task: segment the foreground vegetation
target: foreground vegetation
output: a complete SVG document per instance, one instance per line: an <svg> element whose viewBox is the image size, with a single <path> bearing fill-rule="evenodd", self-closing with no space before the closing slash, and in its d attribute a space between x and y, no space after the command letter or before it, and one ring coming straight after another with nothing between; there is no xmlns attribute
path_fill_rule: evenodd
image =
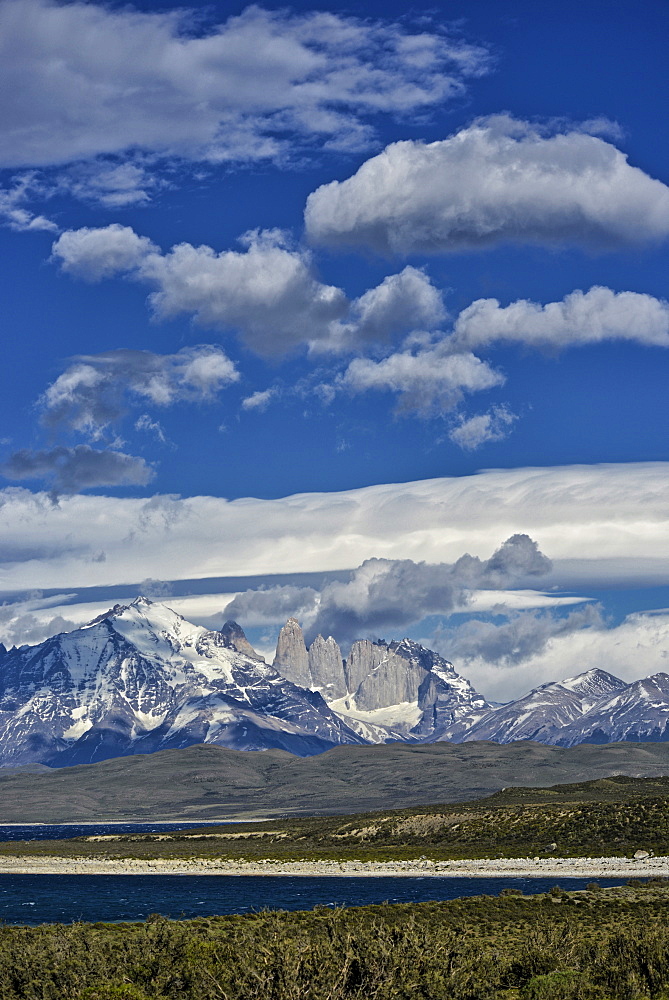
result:
<svg viewBox="0 0 669 1000"><path fill-rule="evenodd" d="M628 856L641 849L669 856L669 778L639 779L616 777L592 782L541 789L508 789L479 802L414 808L346 816L324 816L230 825L156 834L121 834L98 838L74 838L70 840L0 843L0 858L4 855L151 859L186 858L306 860L400 860L423 856L435 860L466 858L531 857L553 853L563 856Z"/></svg>
<svg viewBox="0 0 669 1000"><path fill-rule="evenodd" d="M437 903L391 905L218 917L179 922L153 917L143 924L83 924L0 928L0 996L5 1000L314 1000L560 1000L637 1000L669 998L669 885L653 881L644 886L566 894L556 887L549 894L525 898L510 894Z"/></svg>

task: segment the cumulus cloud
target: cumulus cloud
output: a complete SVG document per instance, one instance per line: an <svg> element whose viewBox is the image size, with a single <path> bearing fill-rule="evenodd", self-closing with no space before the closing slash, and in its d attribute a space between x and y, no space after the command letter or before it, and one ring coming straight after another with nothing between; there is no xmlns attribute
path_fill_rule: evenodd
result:
<svg viewBox="0 0 669 1000"><path fill-rule="evenodd" d="M247 233L245 250L217 252L208 246L177 245L168 254L149 254L142 263L138 276L158 289L149 298L157 317L167 318L184 313L192 314L197 322L208 327L240 330L247 345L257 353L270 356L282 354L299 344L329 334L329 325L345 314L348 304L342 289L322 283L314 276L308 254L289 247L286 237L277 231Z"/></svg>
<svg viewBox="0 0 669 1000"><path fill-rule="evenodd" d="M39 187L33 172L15 177L10 187L0 189L0 218L8 228L18 232L39 231L57 231L58 227L54 222L43 215L32 212L25 206L25 202L36 193Z"/></svg>
<svg viewBox="0 0 669 1000"><path fill-rule="evenodd" d="M145 12L81 2L62 4L47 0L4 0L0 5L0 96L0 164L5 166L62 164L139 149L157 155L177 155L182 160L245 161L279 159L292 147L313 143L338 148L358 148L371 140L369 120L380 113L409 113L435 106L463 93L466 79L485 73L488 62L486 51L424 26L413 31L405 23L382 22L324 12L266 11L255 5L222 23L203 28L200 12L184 10Z"/></svg>
<svg viewBox="0 0 669 1000"><path fill-rule="evenodd" d="M243 250L214 251L212 247L181 243L165 253L129 227L114 224L106 227L65 231L53 244L52 257L66 273L92 282L119 274L153 287L148 301L159 319L188 313L201 325L225 331L237 330L249 348L263 356L279 356L305 344L312 354L369 351L377 355L408 333L404 351L393 353L380 361L366 358L354 361L341 382L349 389L386 388L402 393L411 410L412 385L420 383L421 394L428 379L447 387L427 389L425 412L442 407L442 400L451 396L448 386L462 379L467 392L500 384L502 378L471 352L500 342L555 349L621 339L656 347L669 347L669 303L647 294L595 286L588 291L574 290L560 301L543 304L521 299L504 306L495 298L476 300L457 315L449 334L435 333L448 319L442 293L422 270L409 266L350 301L342 289L319 281L309 252L292 244L287 234L277 230L253 231L242 237ZM490 418L500 432L504 422Z"/></svg>
<svg viewBox="0 0 669 1000"><path fill-rule="evenodd" d="M225 615L253 624L278 621L286 615L298 615L305 618L308 639L319 633L335 636L340 643L371 635L377 636L386 629L402 629L432 613L446 614L467 601L467 591L482 588L503 588L513 581L546 574L551 568L551 562L539 550L535 542L523 533L510 537L488 560L466 554L452 564L417 563L412 560L369 559L353 571L348 581L334 581L327 584L320 591L281 586L267 589L247 591L234 599L225 609Z"/></svg>
<svg viewBox="0 0 669 1000"><path fill-rule="evenodd" d="M520 299L503 308L497 299L482 299L475 301L457 316L451 333L442 336L413 334L408 337L404 348L381 359L355 358L332 385L318 387L330 402L339 388L358 393L372 390L395 392L399 399L398 411L428 417L451 410L461 403L466 394L489 389L504 383L504 375L473 353L498 343L518 343L538 349L557 349L623 339L647 346L669 348L669 303L647 294L614 291L597 285L586 292L574 291L560 301L543 305ZM486 442L503 440L517 418L505 405L496 405L487 412L461 420L449 433L450 440L461 447L472 451ZM374 289L368 296L373 297L379 289Z"/></svg>
<svg viewBox="0 0 669 1000"><path fill-rule="evenodd" d="M49 450L35 450L25 449L14 452L0 467L0 474L11 480L45 480L51 483L55 493L72 494L86 489L130 485L144 486L153 478L154 470L144 459L114 450L97 450L83 444L73 447L60 446Z"/></svg>
<svg viewBox="0 0 669 1000"><path fill-rule="evenodd" d="M337 381L337 386L355 394L371 391L389 391L398 395L398 409L402 412L414 412L422 416L429 416L451 410L461 402L465 395L501 385L505 380L502 374L470 352L452 353L443 342L415 351L410 349L392 354L379 361L368 358L354 358Z"/></svg>
<svg viewBox="0 0 669 1000"><path fill-rule="evenodd" d="M397 142L364 163L352 177L324 185L308 196L305 215L307 233L313 241L333 246L367 247L381 253L435 253L484 248L502 242L557 244L572 242L602 247L665 238L669 233L669 188L628 163L626 155L605 140L576 130L548 134L527 123L500 116L479 121L444 140L431 143L411 140Z"/></svg>
<svg viewBox="0 0 669 1000"><path fill-rule="evenodd" d="M455 627L442 626L436 631L433 646L453 661L464 666L468 660L478 660L501 667L513 666L542 653L553 638L567 635L585 628L603 629L607 627L600 606L589 603L564 615L558 615L544 611L525 611L510 615L507 621L497 623L476 619L471 619Z"/></svg>
<svg viewBox="0 0 669 1000"><path fill-rule="evenodd" d="M0 603L0 641L8 648L14 645L32 644L40 642L53 635L71 630L76 627L75 623L59 614L49 614L50 607L73 598L76 594L58 594L45 598L38 590L21 600Z"/></svg>
<svg viewBox="0 0 669 1000"><path fill-rule="evenodd" d="M52 247L52 259L57 261L64 272L86 281L95 282L108 277L134 270L149 254L158 250L148 238L137 235L131 227L115 223L105 227L95 228L84 227L77 230L69 230L61 234Z"/></svg>
<svg viewBox="0 0 669 1000"><path fill-rule="evenodd" d="M649 295L626 291L617 293L606 287L594 286L587 293L577 289L559 301L543 305L527 300L518 300L503 308L495 298L476 300L459 314L454 326L453 339L461 348L477 349L494 343L515 342L529 346L558 348L614 340L628 340L649 346L669 347L669 303Z"/></svg>
<svg viewBox="0 0 669 1000"><path fill-rule="evenodd" d="M408 265L400 273L388 276L377 287L370 289L351 303L348 316L340 322L331 324L329 336L311 343L312 352L326 351L339 352L375 344L382 345L391 342L407 331L428 330L436 329L447 316L442 295L424 272Z"/></svg>
<svg viewBox="0 0 669 1000"><path fill-rule="evenodd" d="M669 653L666 640L669 621L668 611L631 614L618 625L607 626L597 609L591 606L591 611L578 610L563 618L523 617L497 627L502 631L482 630L479 622L468 636L463 625L454 635L445 630L436 637L435 644L444 655L454 661L477 688L493 699L507 700L519 697L541 684L574 676L588 669L601 668L628 682L661 671L669 671Z"/></svg>
<svg viewBox="0 0 669 1000"><path fill-rule="evenodd" d="M160 319L188 313L201 325L226 331L238 330L247 346L261 356L279 356L302 344L314 352L339 352L385 341L419 328L433 329L446 316L441 294L422 271L410 266L350 302L341 288L322 283L316 275L310 253L293 245L287 234L278 230L250 231L240 239L244 249L216 252L213 248L182 243L163 254L148 238L137 235L131 228L116 224L101 228L72 230L62 234L52 247L52 258L68 274L91 281L123 274L154 288L148 299L155 314Z"/></svg>
<svg viewBox="0 0 669 1000"><path fill-rule="evenodd" d="M517 416L504 406L494 406L489 412L461 420L449 433L450 439L462 448L468 450L474 450L489 441L499 441L506 437Z"/></svg>
<svg viewBox="0 0 669 1000"><path fill-rule="evenodd" d="M180 402L212 400L220 390L238 380L239 374L234 364L222 350L212 345L200 345L183 349L175 354L161 355L146 351L123 349L78 358L48 388L40 400L43 423L52 428L64 428L87 434L94 439L99 439L109 425L123 416L128 401L144 405L148 402L161 408ZM148 415L141 415L138 421L139 429L161 431Z"/></svg>

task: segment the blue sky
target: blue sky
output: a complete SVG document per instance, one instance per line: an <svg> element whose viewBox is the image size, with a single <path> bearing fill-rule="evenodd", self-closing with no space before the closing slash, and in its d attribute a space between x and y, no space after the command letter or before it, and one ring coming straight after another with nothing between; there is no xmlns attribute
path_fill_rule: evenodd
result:
<svg viewBox="0 0 669 1000"><path fill-rule="evenodd" d="M664 618L637 613L669 606L666 517L669 177L666 40L669 11L661 2L450 3L439 7L211 4L191 11L171 4L55 4L40 0L0 0L4 106L0 112L0 198L4 337L0 533L6 641L31 640L86 616L90 605L150 579L156 593L184 601L193 590L210 596L184 610L214 624L231 599L258 641L265 643L284 612L372 635L399 629L436 643L494 696L583 661L609 662L612 647L647 650L636 667L623 654L619 670L649 672L662 666ZM484 567L466 581L452 568L467 551L483 561L514 534L528 535L553 564L540 574L526 561L492 580ZM348 579L346 593L328 591L327 574L351 571L371 558L385 561ZM224 501L265 500L250 517ZM416 594L412 611L396 600L398 585ZM541 499L534 495L529 467L542 470ZM422 564L440 567L428 586Z"/></svg>

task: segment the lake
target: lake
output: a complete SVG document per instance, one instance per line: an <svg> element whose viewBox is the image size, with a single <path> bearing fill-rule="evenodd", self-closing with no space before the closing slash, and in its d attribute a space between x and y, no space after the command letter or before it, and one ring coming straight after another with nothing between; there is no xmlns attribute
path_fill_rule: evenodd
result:
<svg viewBox="0 0 669 1000"><path fill-rule="evenodd" d="M53 824L0 825L0 841L59 839L119 833L141 833L173 831L208 826L227 825L223 822L199 823L194 820L175 822L148 822L138 823L128 822L67 824Z"/></svg>
<svg viewBox="0 0 669 1000"><path fill-rule="evenodd" d="M262 909L307 910L317 905L340 906L448 900L463 896L495 895L505 888L520 888L526 894L548 891L556 883L566 890L582 889L592 880L584 878L458 877L235 876L147 875L0 875L0 921L11 924L38 924L47 922L100 921L139 921L156 912L175 919L257 911ZM625 879L596 879L602 887L624 884Z"/></svg>
<svg viewBox="0 0 669 1000"><path fill-rule="evenodd" d="M0 875L0 921L10 924L37 924L49 922L98 921L139 921L155 913L178 919L273 909L296 910L318 906L353 906L374 904L449 900L462 896L495 895L505 888L519 888L526 894L545 892L558 882L561 887L568 890L584 888L592 880L587 878L457 877L327 876L135 875ZM95 824L0 826L0 841L57 839L115 833L155 832L197 828L193 820L173 823L99 823ZM597 879L601 886L623 885L625 879Z"/></svg>

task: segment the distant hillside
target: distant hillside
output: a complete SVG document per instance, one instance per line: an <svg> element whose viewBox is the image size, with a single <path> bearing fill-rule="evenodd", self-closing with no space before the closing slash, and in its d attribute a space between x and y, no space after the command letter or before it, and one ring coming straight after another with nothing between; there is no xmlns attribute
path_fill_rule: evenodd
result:
<svg viewBox="0 0 669 1000"><path fill-rule="evenodd" d="M207 745L201 745L33 773L0 772L0 822L58 822L136 819L186 819L201 822L223 819L348 813L478 799L512 786L545 787L556 784L592 781L620 773L636 777L669 775L669 743L582 744L568 749L522 741L505 745L485 742L457 744L393 744L370 746L341 746L314 757L301 758L279 749L252 753Z"/></svg>
<svg viewBox="0 0 669 1000"><path fill-rule="evenodd" d="M460 858L633 856L639 850L662 856L669 854L669 777L642 779L622 776L537 789L511 788L483 799L449 804L438 804L335 815L308 816L195 827L171 832L112 833L53 840L10 841L0 844L0 862L3 855L31 857L85 857L92 860L130 858L138 860L161 859L271 860L276 861L317 860L397 861L421 857L435 862Z"/></svg>

